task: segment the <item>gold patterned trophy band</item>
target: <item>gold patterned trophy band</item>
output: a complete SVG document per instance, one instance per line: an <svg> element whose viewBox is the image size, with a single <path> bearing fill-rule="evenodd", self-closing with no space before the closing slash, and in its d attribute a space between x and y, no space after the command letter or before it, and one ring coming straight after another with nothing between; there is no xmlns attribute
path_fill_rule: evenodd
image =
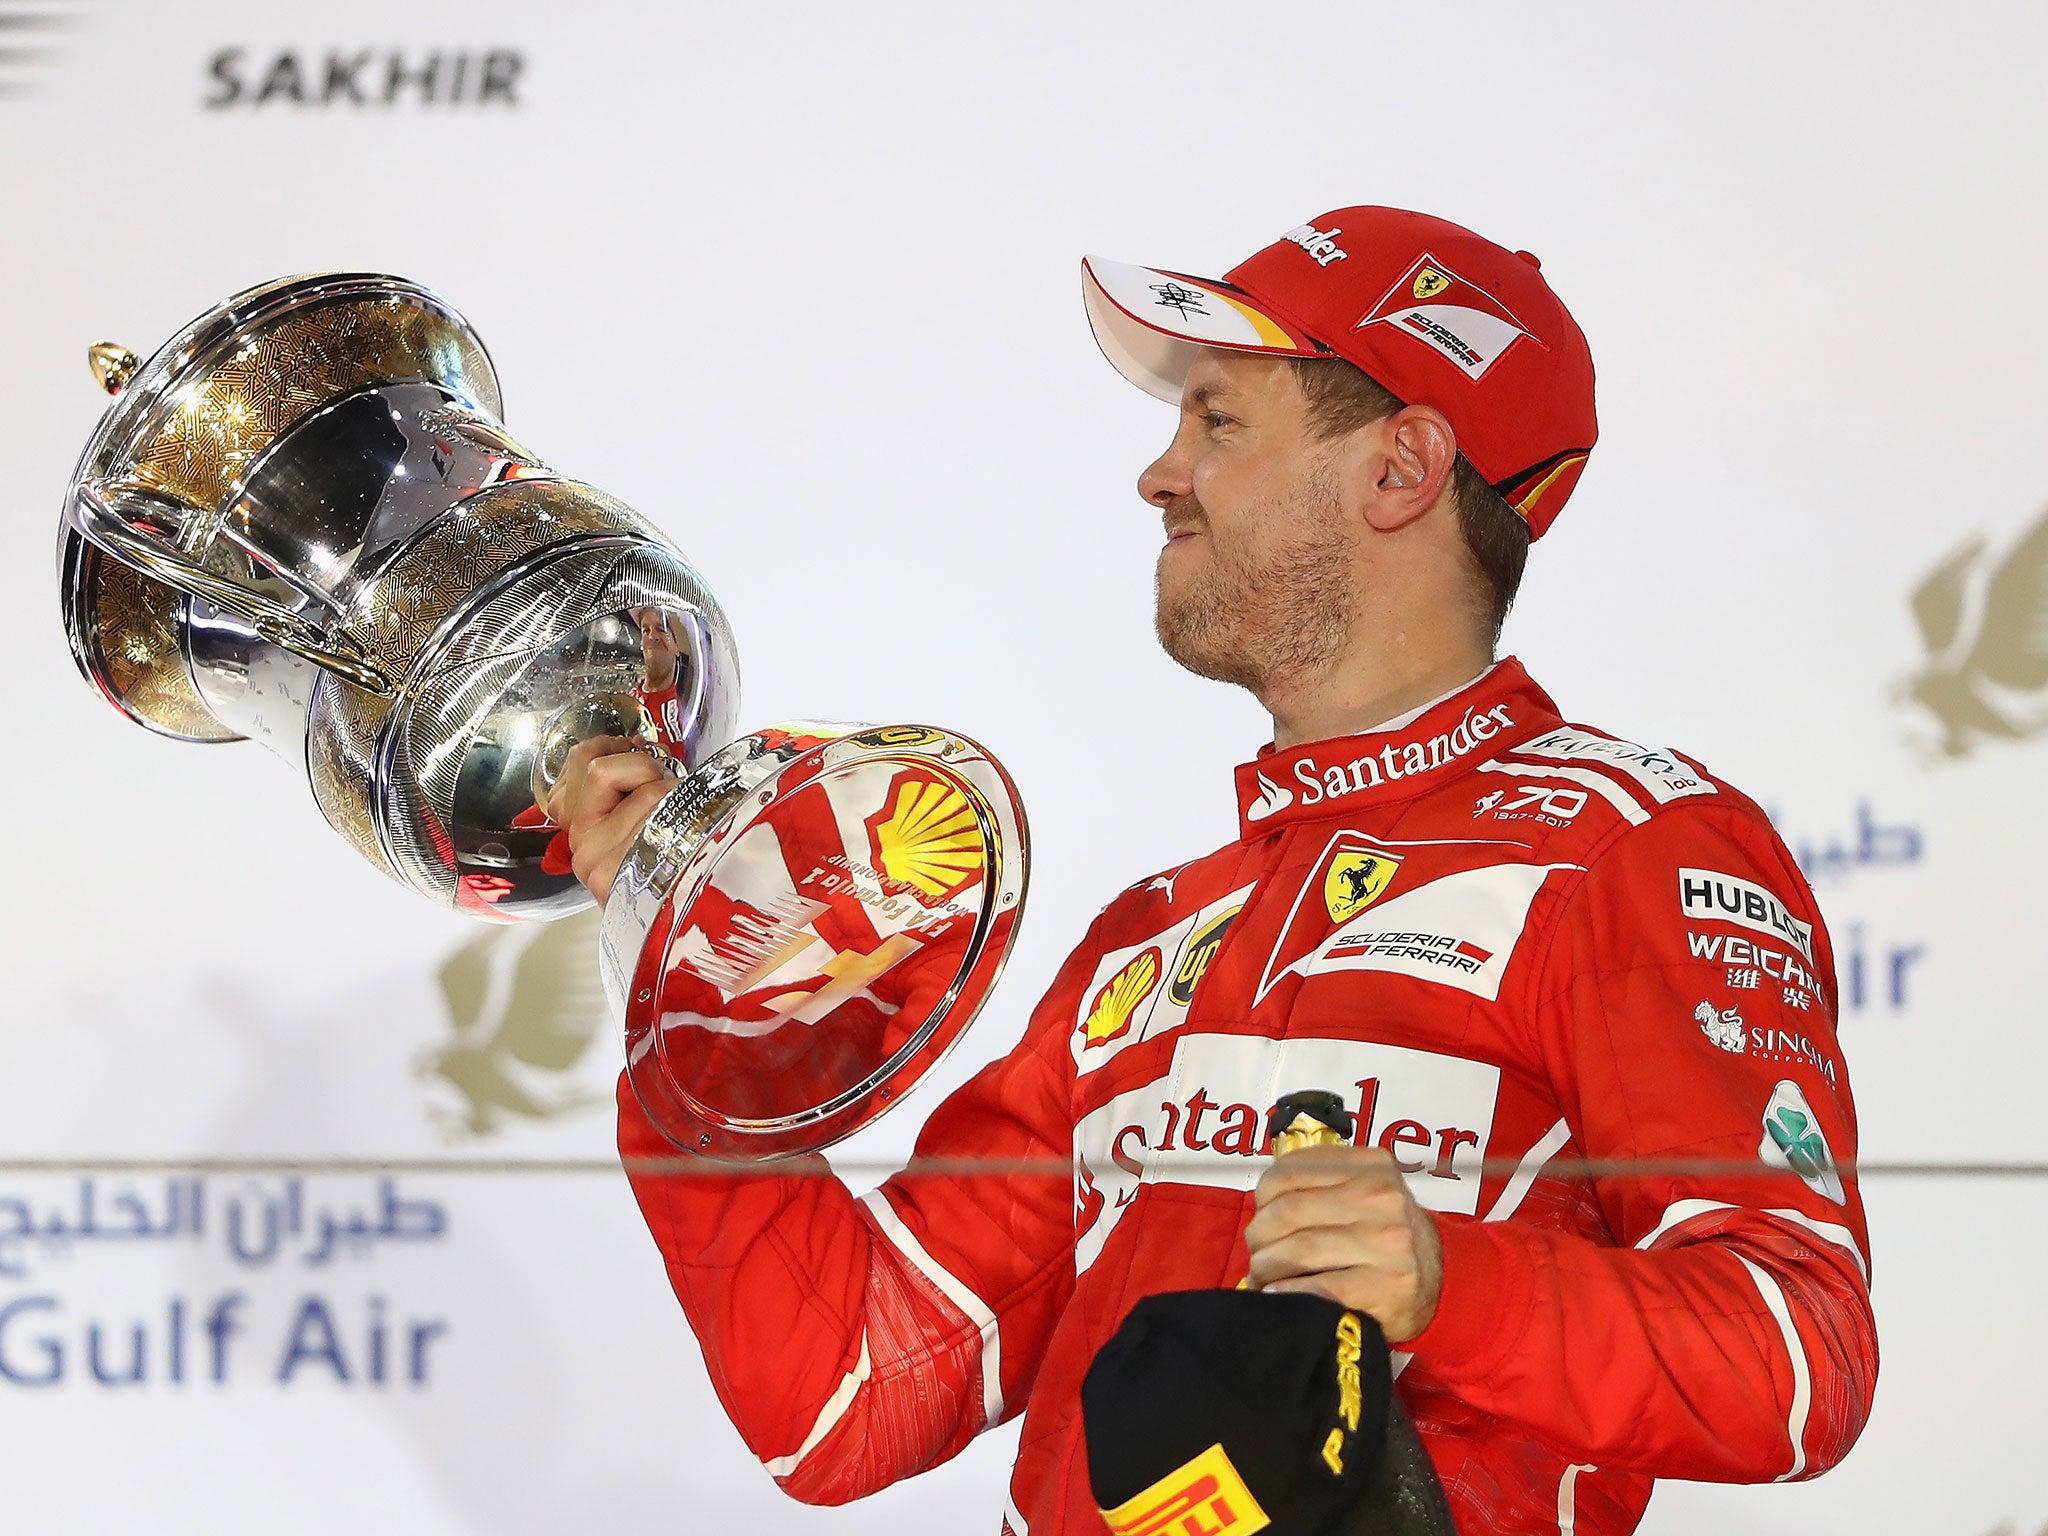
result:
<svg viewBox="0 0 2048 1536"><path fill-rule="evenodd" d="M480 343L456 320L408 295L346 294L270 317L188 356L165 359L179 381L141 411L119 446L127 467L111 488L150 491L188 509L175 534L180 547L218 569L231 563L232 545L207 550L246 469L303 418L351 390L374 384L416 381L439 383L496 411L502 408L497 381ZM177 637L185 597L171 587L75 540L68 550L86 641L117 704L148 726L185 740L218 742L238 737L213 718L190 677ZM102 342L90 350L96 377L117 396L137 372L132 353Z"/></svg>
<svg viewBox="0 0 2048 1536"><path fill-rule="evenodd" d="M221 508L248 465L308 413L361 386L419 380L440 383L498 413L501 405L490 363L472 337L439 312L401 298L343 298L288 313L248 335L196 385L180 391L134 459L133 483L201 510ZM208 519L194 519L181 539L188 552L196 550L213 532Z"/></svg>

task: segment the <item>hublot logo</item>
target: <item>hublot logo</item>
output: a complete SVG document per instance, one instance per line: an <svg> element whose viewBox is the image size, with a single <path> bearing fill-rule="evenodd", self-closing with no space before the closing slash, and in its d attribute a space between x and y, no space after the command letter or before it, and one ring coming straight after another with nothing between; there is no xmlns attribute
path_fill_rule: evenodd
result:
<svg viewBox="0 0 2048 1536"><path fill-rule="evenodd" d="M238 46L217 50L208 63L208 92L202 103L209 110L264 107L389 109L409 106L515 108L526 59L521 51L505 48L414 51L383 49L304 51L286 49L263 55Z"/></svg>

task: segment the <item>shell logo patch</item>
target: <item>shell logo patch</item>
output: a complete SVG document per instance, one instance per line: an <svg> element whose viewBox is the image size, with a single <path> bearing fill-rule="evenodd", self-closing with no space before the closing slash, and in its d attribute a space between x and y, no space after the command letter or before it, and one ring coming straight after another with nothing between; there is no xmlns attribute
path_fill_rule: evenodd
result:
<svg viewBox="0 0 2048 1536"><path fill-rule="evenodd" d="M910 778L901 783L887 818L873 829L878 864L886 875L936 900L983 873L987 853L977 817L963 794L954 787L928 779Z"/></svg>
<svg viewBox="0 0 2048 1536"><path fill-rule="evenodd" d="M1157 987L1161 973L1161 956L1157 947L1145 950L1129 962L1105 983L1092 1000L1082 1025L1086 1046L1102 1045L1121 1037L1130 1028L1135 1012Z"/></svg>
<svg viewBox="0 0 2048 1536"><path fill-rule="evenodd" d="M1386 853L1353 848L1339 851L1329 864L1324 879L1323 892L1326 908L1332 921L1341 924L1377 900L1389 886L1398 870L1401 860Z"/></svg>

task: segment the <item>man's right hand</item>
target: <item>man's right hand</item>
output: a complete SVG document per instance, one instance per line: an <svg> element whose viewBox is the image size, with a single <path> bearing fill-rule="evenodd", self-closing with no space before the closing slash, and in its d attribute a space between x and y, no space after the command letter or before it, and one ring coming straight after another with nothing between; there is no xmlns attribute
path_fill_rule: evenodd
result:
<svg viewBox="0 0 2048 1536"><path fill-rule="evenodd" d="M621 864L644 822L678 780L665 775L655 759L622 737L604 736L580 742L568 753L561 775L548 796L549 816L565 829L570 845L573 873L604 904Z"/></svg>

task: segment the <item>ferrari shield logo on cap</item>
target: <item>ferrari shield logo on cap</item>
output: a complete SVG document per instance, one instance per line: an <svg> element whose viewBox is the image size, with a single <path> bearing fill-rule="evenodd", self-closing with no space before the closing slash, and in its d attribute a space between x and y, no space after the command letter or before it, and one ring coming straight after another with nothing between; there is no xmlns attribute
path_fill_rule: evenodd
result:
<svg viewBox="0 0 2048 1536"><path fill-rule="evenodd" d="M1426 252L1390 289L1385 297L1357 323L1356 329L1387 325L1439 353L1476 383L1514 343L1524 338L1543 346L1491 292L1463 280Z"/></svg>

